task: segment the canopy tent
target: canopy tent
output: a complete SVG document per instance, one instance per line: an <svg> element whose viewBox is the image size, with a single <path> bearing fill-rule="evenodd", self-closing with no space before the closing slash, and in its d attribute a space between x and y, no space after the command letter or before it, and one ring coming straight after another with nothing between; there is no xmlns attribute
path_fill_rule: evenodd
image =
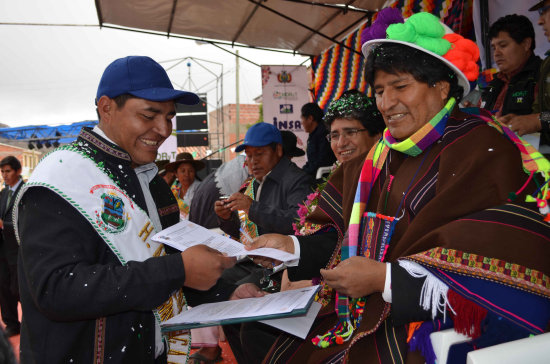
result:
<svg viewBox="0 0 550 364"><path fill-rule="evenodd" d="M290 50L299 54L315 56L331 46L340 43L344 37L360 24L368 20L371 15L383 7L385 0L325 0L321 3L312 1L296 0L161 0L154 1L144 0L95 0L100 26L124 29L144 29L167 35L181 35L204 39L225 41L229 44L238 44L261 48L272 48Z"/></svg>
<svg viewBox="0 0 550 364"><path fill-rule="evenodd" d="M312 66L314 78L311 90L313 98L322 108L326 108L331 101L340 96L343 91L350 89L365 91L367 87L362 74L365 60L361 53L361 33L379 9L390 6L401 9L405 18L419 11L428 11L439 17L455 31L467 37L473 38L472 17L472 0L326 0L322 3L302 0L200 0L158 0L153 3L147 0L95 0L100 26L134 31L140 29L170 36L175 34L187 37L199 37L216 44L216 40L227 41L229 45L237 43L259 48L264 47L283 49L312 57Z"/></svg>
<svg viewBox="0 0 550 364"><path fill-rule="evenodd" d="M69 143L75 140L82 127L92 127L96 125L98 121L82 121L66 125L50 126L44 125L7 128L0 128L0 138L7 140L23 142L29 142L29 149L36 147L40 149L43 145L47 147L52 146L57 146L61 144Z"/></svg>

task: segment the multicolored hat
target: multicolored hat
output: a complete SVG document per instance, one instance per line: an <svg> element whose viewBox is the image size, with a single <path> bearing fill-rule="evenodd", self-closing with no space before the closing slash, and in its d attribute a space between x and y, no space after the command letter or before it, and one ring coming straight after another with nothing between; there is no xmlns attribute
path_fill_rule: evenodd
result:
<svg viewBox="0 0 550 364"><path fill-rule="evenodd" d="M464 88L463 97L471 91L469 81L475 81L479 73L479 67L477 63L479 56L479 49L474 42L455 33L432 14L424 12L415 14L404 20L399 9L385 8L379 12L376 21L362 32L362 53L368 58L373 48L383 43L402 44L422 51L440 60L456 73L458 80L458 84Z"/></svg>

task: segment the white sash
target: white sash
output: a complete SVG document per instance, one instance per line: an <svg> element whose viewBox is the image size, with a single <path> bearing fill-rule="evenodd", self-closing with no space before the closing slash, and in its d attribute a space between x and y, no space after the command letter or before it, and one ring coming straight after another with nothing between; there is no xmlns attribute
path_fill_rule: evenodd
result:
<svg viewBox="0 0 550 364"><path fill-rule="evenodd" d="M114 181L92 160L69 147L62 148L52 152L44 157L33 172L28 182L23 185L14 204L13 217L16 236L19 242L17 218L18 212L18 203L27 189L37 186L48 188L69 202L92 226L117 257L123 266L130 261L144 261L149 258L157 256L165 255L164 245L155 242L150 239L156 232L153 224L146 213L124 191L117 187ZM167 302L157 309L153 310L155 318L155 337L157 346L162 344L162 337L160 329L160 323L186 309L183 293L180 289L173 294ZM190 347L190 337L188 341Z"/></svg>

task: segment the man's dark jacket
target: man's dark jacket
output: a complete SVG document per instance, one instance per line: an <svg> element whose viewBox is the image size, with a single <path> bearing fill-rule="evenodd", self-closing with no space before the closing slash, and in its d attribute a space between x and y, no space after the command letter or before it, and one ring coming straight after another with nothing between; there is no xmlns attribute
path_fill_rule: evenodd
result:
<svg viewBox="0 0 550 364"><path fill-rule="evenodd" d="M528 60L520 72L514 75L511 79L503 102L501 115L511 114L522 115L532 114L532 106L535 99L535 92L542 60L537 56L533 54ZM494 78L482 92L482 99L485 103L484 108L488 110L493 110L494 106L501 91L506 83L498 77L497 73Z"/></svg>
<svg viewBox="0 0 550 364"><path fill-rule="evenodd" d="M3 252L9 264L15 265L17 261L18 244L15 235L12 218L13 205L16 196L25 182L22 181L12 195L9 205L7 205L8 194L9 188L7 187L3 189L0 197L0 217L3 222L2 234L3 240Z"/></svg>
<svg viewBox="0 0 550 364"><path fill-rule="evenodd" d="M130 262L124 267L90 224L72 205L51 190L40 187L32 187L24 194L20 202L18 224L21 241L19 260L19 277L22 307L24 314L20 346L22 363L90 363L94 362L131 363L155 363L155 319L152 310L167 300L170 294L182 286L185 280L185 272L181 255L175 254L152 258L142 262ZM118 186L143 210L147 211L145 199L136 174L131 166L130 156L123 150L89 130L83 130L74 145L103 166ZM149 185L163 228L179 222L179 209L167 184L157 175ZM213 299L194 290L184 289L188 302L196 304ZM217 300L227 299L229 292L217 289Z"/></svg>
<svg viewBox="0 0 550 364"><path fill-rule="evenodd" d="M328 133L324 123L320 122L317 126L314 131L310 133L307 142L307 147L306 151L307 155L307 163L301 168L307 173L315 177L319 167L326 166L330 166L337 160L326 137Z"/></svg>
<svg viewBox="0 0 550 364"><path fill-rule="evenodd" d="M253 201L249 211L249 219L257 225L259 234L272 233L289 234L293 233L292 225L297 217L298 204L302 204L308 194L312 192L311 186L313 182L312 177L304 172L288 159L283 157L265 178L259 201ZM236 212L233 212L230 220L225 220L219 219L221 229L232 236L239 237L239 233L240 223ZM259 183L254 180L254 191L256 196Z"/></svg>

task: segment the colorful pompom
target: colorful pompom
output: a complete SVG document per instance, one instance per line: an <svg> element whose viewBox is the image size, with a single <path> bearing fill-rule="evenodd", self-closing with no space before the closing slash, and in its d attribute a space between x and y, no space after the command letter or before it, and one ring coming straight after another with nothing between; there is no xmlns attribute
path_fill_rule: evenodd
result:
<svg viewBox="0 0 550 364"><path fill-rule="evenodd" d="M412 25L407 22L403 24L399 23L397 24L393 24L388 27L386 31L387 37L388 39L404 41L405 42L410 42L414 43L417 38L417 34L415 29Z"/></svg>
<svg viewBox="0 0 550 364"><path fill-rule="evenodd" d="M415 29L417 34L428 37L433 38L441 38L445 34L445 30L440 21L436 16L430 13L425 12L421 12L410 16L406 23L412 25Z"/></svg>
<svg viewBox="0 0 550 364"><path fill-rule="evenodd" d="M365 28L361 35L361 42L364 43L370 40L377 39L382 39L386 38L386 31L387 27L391 24L399 23L403 23L404 21L403 17L399 9L393 8L385 8L378 12L376 20L370 27Z"/></svg>
<svg viewBox="0 0 550 364"><path fill-rule="evenodd" d="M452 45L450 50L443 57L453 64L464 73L464 74L469 81L474 81L477 79L479 72L479 68L477 61L479 58L479 50L476 44L470 40L464 38L458 34L453 33L451 34L446 34L443 38L449 41Z"/></svg>

